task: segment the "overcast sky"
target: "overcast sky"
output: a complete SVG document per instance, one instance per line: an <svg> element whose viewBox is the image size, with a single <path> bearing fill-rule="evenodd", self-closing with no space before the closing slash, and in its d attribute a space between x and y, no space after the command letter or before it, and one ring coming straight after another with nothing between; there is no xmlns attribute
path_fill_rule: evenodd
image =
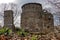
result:
<svg viewBox="0 0 60 40"><path fill-rule="evenodd" d="M47 0L0 0L0 4L4 3L4 4L7 3L8 4L8 3L14 3L17 4L20 8L23 4L25 4L25 3L31 3L31 2L38 3L42 4L43 9L45 9L48 10L50 12L54 15L54 23L56 25L59 24L59 19L58 19L59 13L58 14L56 12L59 12L58 10L60 10L60 9L57 9L57 7L48 2ZM17 16L17 19L15 20L15 22L18 22L16 23L16 26L19 26L20 24L19 24L20 18L22 17L19 15L19 16ZM60 2L59 0L57 1L57 0L54 1L54 0L48 0L54 3L56 2ZM2 20L0 20L0 24L3 24L3 21ZM55 14L52 13L55 13ZM55 15L55 14L57 14ZM0 9L1 10L1 9Z"/></svg>

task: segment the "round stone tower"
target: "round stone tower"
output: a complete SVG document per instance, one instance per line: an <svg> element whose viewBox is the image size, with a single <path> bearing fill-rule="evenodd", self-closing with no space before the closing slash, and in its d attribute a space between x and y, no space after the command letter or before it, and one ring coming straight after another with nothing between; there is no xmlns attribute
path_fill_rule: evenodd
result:
<svg viewBox="0 0 60 40"><path fill-rule="evenodd" d="M40 27L42 27L41 15L42 11L42 5L38 3L26 3L28 4L24 4L22 7L22 8L21 21L21 27L25 29L26 30L30 31L31 32L40 32L41 31Z"/></svg>

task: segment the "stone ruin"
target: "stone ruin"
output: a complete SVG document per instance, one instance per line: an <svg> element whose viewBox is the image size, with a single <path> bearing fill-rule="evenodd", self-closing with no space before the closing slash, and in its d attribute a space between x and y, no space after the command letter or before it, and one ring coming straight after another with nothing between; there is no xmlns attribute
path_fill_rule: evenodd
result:
<svg viewBox="0 0 60 40"><path fill-rule="evenodd" d="M13 30L15 29L15 27L13 23L14 22L13 19L13 11L11 10L8 10L4 11L4 27L7 27Z"/></svg>
<svg viewBox="0 0 60 40"><path fill-rule="evenodd" d="M45 32L43 33L48 32L52 30L53 32L54 24L53 15L50 13L46 11L46 12L43 11L42 6L41 4L37 3L27 3L22 6L21 21L21 27L25 29L26 30L27 30L31 33L38 33ZM47 29L48 29L48 30L47 31Z"/></svg>

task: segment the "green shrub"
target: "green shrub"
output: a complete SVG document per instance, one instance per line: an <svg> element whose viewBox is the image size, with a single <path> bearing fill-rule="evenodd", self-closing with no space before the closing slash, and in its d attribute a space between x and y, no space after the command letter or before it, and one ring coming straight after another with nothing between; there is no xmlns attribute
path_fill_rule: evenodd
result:
<svg viewBox="0 0 60 40"><path fill-rule="evenodd" d="M35 35L34 34L31 38L31 40L37 40L37 36Z"/></svg>
<svg viewBox="0 0 60 40"><path fill-rule="evenodd" d="M25 29L19 29L21 30L17 31L17 34L24 37L28 35L29 33L24 30Z"/></svg>
<svg viewBox="0 0 60 40"><path fill-rule="evenodd" d="M12 30L8 28L4 27L5 28L0 29L0 35L4 34L5 35L10 35L12 32Z"/></svg>

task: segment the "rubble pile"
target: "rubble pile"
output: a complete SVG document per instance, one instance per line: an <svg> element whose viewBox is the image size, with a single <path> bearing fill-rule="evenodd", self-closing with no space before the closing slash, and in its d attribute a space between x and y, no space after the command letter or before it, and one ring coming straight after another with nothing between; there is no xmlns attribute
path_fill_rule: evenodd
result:
<svg viewBox="0 0 60 40"><path fill-rule="evenodd" d="M17 33L10 33L9 35L1 34L0 36L0 40L60 40L60 33L59 28L55 28L54 31L55 32L50 32L46 34L47 33L43 34L30 34L30 32L27 36L24 31L21 32L19 36ZM26 36L23 36L24 35Z"/></svg>

